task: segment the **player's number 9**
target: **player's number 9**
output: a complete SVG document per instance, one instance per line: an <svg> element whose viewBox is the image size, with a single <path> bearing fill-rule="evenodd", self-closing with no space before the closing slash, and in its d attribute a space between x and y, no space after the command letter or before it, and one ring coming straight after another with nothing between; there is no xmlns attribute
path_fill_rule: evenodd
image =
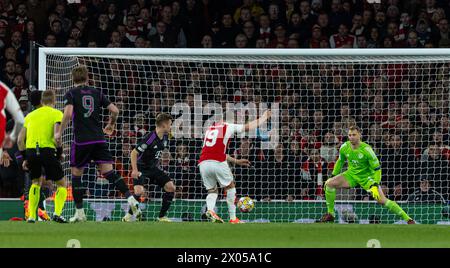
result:
<svg viewBox="0 0 450 268"><path fill-rule="evenodd" d="M213 130L207 131L206 136L205 134L204 146L210 147L215 145L216 143L219 131L220 130L215 129Z"/></svg>
<svg viewBox="0 0 450 268"><path fill-rule="evenodd" d="M82 97L82 102L83 108L87 110L84 114L84 116L85 118L90 117L94 110L94 101L93 97L89 95L86 95Z"/></svg>

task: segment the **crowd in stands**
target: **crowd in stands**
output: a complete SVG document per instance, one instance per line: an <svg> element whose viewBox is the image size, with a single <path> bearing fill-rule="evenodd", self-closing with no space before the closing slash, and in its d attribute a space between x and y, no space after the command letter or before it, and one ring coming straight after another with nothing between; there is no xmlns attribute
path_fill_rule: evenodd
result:
<svg viewBox="0 0 450 268"><path fill-rule="evenodd" d="M106 59L100 62L87 58L86 63L92 72L91 83L100 88L124 111L116 134L110 138L111 148L117 157L117 167L129 181L129 152L144 133L153 128L155 115L162 111L171 112L172 104L182 101L193 109L195 95L201 94L204 101L245 105L249 102L280 102L280 143L273 149L262 148L263 136L232 140L229 153L240 158L248 157L254 165L249 168L233 167L239 191L261 200L282 199L286 201L320 199L322 194L318 181L330 178L340 144L346 140L346 129L353 123L363 128L363 139L373 146L382 163L383 186L389 198L398 201L444 202L449 199L450 120L449 82L450 64L442 62L431 65L417 63L389 64L281 64L275 65L260 63L236 65L231 64L157 63L153 61L139 61ZM383 0L381 4L369 4L365 1L337 0L278 0L187 0L183 1L143 0L132 1L90 0L75 4L54 0L0 0L0 50L1 80L12 88L25 114L32 109L29 99L31 77L36 70L29 68L29 41L35 41L46 47L213 48L450 48L448 20L450 16L450 1L429 0L415 1ZM174 179L179 189L178 198L202 198L204 193L196 165L202 140L193 138L172 139L170 149L161 157L161 165ZM0 170L0 197L17 197L23 193L23 175L13 171L21 169L3 155ZM114 196L109 190L97 191L106 187L101 179L91 182L89 196ZM351 199L368 199L367 194L359 191ZM149 199L158 195L150 192Z"/></svg>

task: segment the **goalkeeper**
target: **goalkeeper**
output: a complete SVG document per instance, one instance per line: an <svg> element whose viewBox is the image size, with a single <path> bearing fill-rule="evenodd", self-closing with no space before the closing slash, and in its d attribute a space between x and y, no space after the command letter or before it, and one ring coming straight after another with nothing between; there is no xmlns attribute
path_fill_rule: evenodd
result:
<svg viewBox="0 0 450 268"><path fill-rule="evenodd" d="M370 193L375 200L380 204L388 208L393 213L399 216L409 224L415 224L414 220L411 219L399 205L395 202L386 198L379 185L381 178L381 167L378 159L371 147L366 143L361 141L361 132L358 127L354 126L349 128L348 136L349 140L342 145L339 151L339 157L333 171L333 177L325 182L325 192L327 209L327 213L321 218L321 222L334 222L335 218L334 206L336 194L336 189L341 188L352 188L358 185ZM348 167L347 171L340 173L346 159L348 163Z"/></svg>

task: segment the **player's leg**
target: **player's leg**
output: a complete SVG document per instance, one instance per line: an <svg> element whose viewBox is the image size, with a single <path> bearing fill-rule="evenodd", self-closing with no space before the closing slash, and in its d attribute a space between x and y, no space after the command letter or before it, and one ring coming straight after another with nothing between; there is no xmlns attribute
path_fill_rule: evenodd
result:
<svg viewBox="0 0 450 268"><path fill-rule="evenodd" d="M132 210L133 214L140 217L142 213L139 207L139 203L131 193L127 185L124 180L121 176L113 167L114 160L110 152L106 143L101 143L94 145L93 150L91 154L92 159L95 161L101 174L111 183L115 186L115 188L125 196Z"/></svg>
<svg viewBox="0 0 450 268"><path fill-rule="evenodd" d="M169 222L171 221L166 215L173 201L174 196L176 187L170 177L163 171L157 168L153 168L147 171L148 175L151 184L155 184L161 187L164 191L162 198L162 202L160 212L158 217L158 221Z"/></svg>
<svg viewBox="0 0 450 268"><path fill-rule="evenodd" d="M148 177L144 174L141 172L138 178L133 179L134 198L139 202L140 202L141 196L144 195L145 191L144 184L148 185ZM122 219L122 221L127 222L131 221L132 219L133 212L131 206L130 206L127 213L125 215ZM138 215L137 214L138 218L135 219L139 221L143 220L143 215L142 213Z"/></svg>
<svg viewBox="0 0 450 268"><path fill-rule="evenodd" d="M229 167L227 162L220 162L222 163L217 163L218 167L216 172L217 180L220 186L223 187L226 192L226 199L230 221L230 223L240 223L240 220L236 216L236 207L235 203L236 197L236 190L235 186L234 177Z"/></svg>
<svg viewBox="0 0 450 268"><path fill-rule="evenodd" d="M26 168L28 168L32 182L29 190L29 194L28 215L29 215L28 222L33 223L37 220L37 212L40 196L41 185L40 184L40 180L42 173L42 167L40 159L36 154L36 150L27 150L26 155L27 153L27 160Z"/></svg>
<svg viewBox="0 0 450 268"><path fill-rule="evenodd" d="M394 201L387 198L381 188L378 184L379 183L372 184L371 182L371 186L362 188L369 188L368 191L377 202L381 205L385 206L389 211L405 220L409 224L413 224L415 223L409 215Z"/></svg>
<svg viewBox="0 0 450 268"><path fill-rule="evenodd" d="M135 216L139 218L142 213L139 207L139 203L131 193L123 178L121 176L115 169L114 171L112 164L108 163L102 163L98 165L98 167L100 172L108 181L114 185L116 189L124 195L128 202L131 208L133 213L133 214L137 215Z"/></svg>
<svg viewBox="0 0 450 268"><path fill-rule="evenodd" d="M73 222L82 222L87 220L83 207L83 198L86 190L82 182L82 178L84 171L84 167L77 167L73 166L72 168L71 166L72 184L72 188L73 198L75 206L75 215L68 221Z"/></svg>
<svg viewBox="0 0 450 268"><path fill-rule="evenodd" d="M236 192L235 183L233 180L229 185L224 188L224 189L226 192L226 201L227 203L230 220L230 223L240 223L240 221L236 216L236 207L235 203L236 197Z"/></svg>
<svg viewBox="0 0 450 268"><path fill-rule="evenodd" d="M324 222L334 222L335 215L335 211L334 209L336 194L336 190L342 188L349 188L354 186L352 185L351 184L351 176L345 173L344 173L327 180L325 183L325 196L326 200L327 212L322 218L321 221Z"/></svg>
<svg viewBox="0 0 450 268"><path fill-rule="evenodd" d="M87 220L83 207L83 198L86 191L82 181L82 177L84 173L84 168L89 162L91 158L90 155L93 148L89 145L76 145L72 142L70 156L71 175L72 189L73 199L75 206L75 212L74 216L69 219L70 222L81 222Z"/></svg>
<svg viewBox="0 0 450 268"><path fill-rule="evenodd" d="M171 180L166 183L165 183L163 188L164 192L162 198L162 202L160 211L159 216L159 221L169 221L166 215L168 210L169 210L174 198L176 188L173 182Z"/></svg>
<svg viewBox="0 0 450 268"><path fill-rule="evenodd" d="M215 172L214 163L209 161L207 162L203 162L199 165L199 169L202 180L203 183L208 192L206 199L207 209L205 216L211 221L217 223L222 223L224 222L215 212L216 201L218 197L217 180Z"/></svg>
<svg viewBox="0 0 450 268"><path fill-rule="evenodd" d="M64 178L64 173L60 161L56 157L54 150L49 150L44 167L47 179L56 182L57 188L54 201L55 207L53 216L53 220L59 223L67 223L66 219L61 216L67 196L67 187L66 182Z"/></svg>

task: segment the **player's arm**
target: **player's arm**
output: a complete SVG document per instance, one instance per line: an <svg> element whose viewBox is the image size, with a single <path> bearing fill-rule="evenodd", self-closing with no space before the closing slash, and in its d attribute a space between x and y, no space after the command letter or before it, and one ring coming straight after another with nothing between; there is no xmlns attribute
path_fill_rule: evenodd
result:
<svg viewBox="0 0 450 268"><path fill-rule="evenodd" d="M332 176L334 176L338 175L341 171L345 163L346 159L346 157L344 153L343 152L343 147L342 145L339 151L339 157L335 164L332 174Z"/></svg>
<svg viewBox="0 0 450 268"><path fill-rule="evenodd" d="M105 134L110 135L112 135L114 131L117 120L120 112L116 105L112 104L114 103L109 103L107 106L108 111L110 112L109 121L107 125L104 130Z"/></svg>
<svg viewBox="0 0 450 268"><path fill-rule="evenodd" d="M25 148L26 135L27 131L26 127L23 127L20 131L18 137L17 143L18 147L18 151L19 150L22 157L25 157L25 152L26 146Z"/></svg>
<svg viewBox="0 0 450 268"><path fill-rule="evenodd" d="M67 104L64 109L63 117L62 118L60 127L58 132L55 132L55 140L58 142L56 143L61 143L61 139L62 135L71 119L73 114L73 105L71 104Z"/></svg>
<svg viewBox="0 0 450 268"><path fill-rule="evenodd" d="M62 154L63 152L62 143L61 139L57 139L57 133L60 133L61 131L61 122L56 122L54 125L54 136L56 143L56 155L57 159L61 159Z"/></svg>
<svg viewBox="0 0 450 268"><path fill-rule="evenodd" d="M249 131L253 130L257 128L266 122L271 115L271 111L269 110L265 112L264 112L262 116L259 118L255 120L244 125L244 129L245 131Z"/></svg>
<svg viewBox="0 0 450 268"><path fill-rule="evenodd" d="M27 131L26 124L25 122L25 126L21 129L19 133L17 143L19 152L18 150L15 155L18 163L24 170L27 170L26 151L26 139Z"/></svg>
<svg viewBox="0 0 450 268"><path fill-rule="evenodd" d="M5 107L7 111L11 114L15 123L13 128L9 135L5 137L5 145L3 145L7 148L12 147L13 143L17 140L19 132L20 132L22 127L24 123L24 117L16 98L15 97L13 93L12 93L9 89L5 99Z"/></svg>
<svg viewBox="0 0 450 268"><path fill-rule="evenodd" d="M251 162L247 159L237 159L227 154L226 157L227 157L226 160L230 163L234 164L235 165L246 166L250 166L251 164Z"/></svg>
<svg viewBox="0 0 450 268"><path fill-rule="evenodd" d="M130 156L131 160L132 174L131 173L132 178L138 178L139 176L139 172L138 168L137 161L139 155L139 151L138 153L137 149L133 149Z"/></svg>
<svg viewBox="0 0 450 268"><path fill-rule="evenodd" d="M381 179L381 166L379 160L371 147L366 147L366 154L367 152L370 168L370 169L374 171L374 178L376 181L380 181Z"/></svg>

